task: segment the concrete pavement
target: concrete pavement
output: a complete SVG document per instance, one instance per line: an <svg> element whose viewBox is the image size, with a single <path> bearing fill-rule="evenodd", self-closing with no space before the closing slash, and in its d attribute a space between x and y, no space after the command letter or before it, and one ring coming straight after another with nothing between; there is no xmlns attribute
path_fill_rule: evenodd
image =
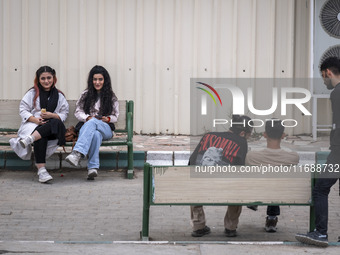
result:
<svg viewBox="0 0 340 255"><path fill-rule="evenodd" d="M263 230L267 207L261 206L257 212L244 208L242 213L236 238L226 238L223 233L223 218L227 207L211 206L206 208L206 216L213 233L201 238L191 238L189 207L185 206L154 206L150 208L150 243L143 243L139 241L142 219L142 204L143 170L136 170L135 180L125 179L125 171L116 169L101 171L95 181L86 181L87 170L71 169L56 169L50 172L54 179L53 185L40 184L35 171L12 171L0 169L0 254L146 254L273 254L319 254L325 251L329 254L339 254L339 247L336 242L326 249L301 245L294 238L295 233L308 231L309 207L282 206L278 224L278 233L267 233ZM161 151L168 143L167 151L188 151L188 138L165 136L144 137L136 136L135 146L140 145L144 151ZM340 200L338 194L339 187L337 183L332 189L329 200L329 242L335 242L340 234ZM298 140L286 140L284 145L294 150L308 152L327 149L328 140L317 142ZM254 150L264 146L264 141L254 141L250 145ZM246 242L246 245L239 242Z"/></svg>
<svg viewBox="0 0 340 255"><path fill-rule="evenodd" d="M283 255L288 254L294 255L307 254L320 254L325 253L329 255L339 255L339 247L335 246L329 247L325 249L300 245L255 245L233 244L149 244L132 244L128 243L102 244L66 244L42 242L0 242L0 254L6 254L10 255L15 254L21 255L42 254L56 255L65 254L79 255L108 254L123 255L127 254L131 255L140 254L147 254L152 255L156 254L169 255L177 254L190 255L221 255L226 254L230 255L267 254Z"/></svg>
<svg viewBox="0 0 340 255"><path fill-rule="evenodd" d="M157 243L143 244L139 242L139 233L141 229L142 215L142 190L143 174L142 170L137 170L135 179L131 180L126 179L123 171L101 171L95 181L86 181L86 171L72 170L70 171L56 171L50 172L54 178L53 184L42 184L38 183L36 174L31 171L0 171L0 254L7 254L3 251L12 254L29 254L33 253L46 254L137 254L143 253L158 254L231 254L235 253L242 254L247 252L269 254L274 247L277 254L299 254L303 252L320 253L320 248L299 245L293 235L298 232L306 232L308 228L308 217L309 213L307 207L282 207L277 233L267 233L263 230L265 215L265 207L260 207L257 212L244 208L240 220L238 231L239 236L235 238L228 238L223 235L223 219L226 207L206 207L206 216L213 233L201 238L194 238L190 236L189 208L185 206L153 206L150 210L150 240ZM334 242L339 234L340 222L339 212L340 202L338 195L338 185L334 185L330 195L329 226L329 241ZM260 241L271 242L284 241L293 243L270 246L258 243L251 245L225 244L232 241L239 242ZM327 248L327 254L339 253L339 246L332 246ZM169 240L173 244L166 244Z"/></svg>

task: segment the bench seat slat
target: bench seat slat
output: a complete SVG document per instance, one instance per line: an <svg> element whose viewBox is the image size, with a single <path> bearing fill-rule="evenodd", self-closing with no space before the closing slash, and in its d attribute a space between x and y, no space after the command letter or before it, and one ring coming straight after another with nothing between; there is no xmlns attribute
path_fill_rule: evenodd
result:
<svg viewBox="0 0 340 255"><path fill-rule="evenodd" d="M126 145L127 143L127 138L111 138L113 139L102 141L101 147L102 146L113 146ZM73 142L66 142L66 145L64 146L73 146Z"/></svg>
<svg viewBox="0 0 340 255"><path fill-rule="evenodd" d="M194 178L190 176L190 167L170 167L163 171L156 171L161 169L153 166L154 190L154 204L247 204L251 203L266 204L290 204L309 205L311 200L311 178L254 178Z"/></svg>

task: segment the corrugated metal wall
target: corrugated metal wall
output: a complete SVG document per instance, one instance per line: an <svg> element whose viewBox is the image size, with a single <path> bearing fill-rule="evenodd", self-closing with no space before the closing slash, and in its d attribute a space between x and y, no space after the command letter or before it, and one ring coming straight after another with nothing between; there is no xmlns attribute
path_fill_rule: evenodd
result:
<svg viewBox="0 0 340 255"><path fill-rule="evenodd" d="M77 99L80 93L86 86L87 73L94 64L101 64L109 70L113 83L114 90L120 99L131 99L135 101L135 131L145 133L165 133L186 134L190 132L189 114L190 104L190 77L236 77L245 78L266 77L271 78L308 77L309 49L309 1L302 0L62 0L0 0L0 86L0 99L20 99L28 88L32 86L35 71L41 65L50 65L56 69L58 78L58 87L67 95L68 99ZM298 133L310 132L310 121L297 116L302 124L293 132Z"/></svg>

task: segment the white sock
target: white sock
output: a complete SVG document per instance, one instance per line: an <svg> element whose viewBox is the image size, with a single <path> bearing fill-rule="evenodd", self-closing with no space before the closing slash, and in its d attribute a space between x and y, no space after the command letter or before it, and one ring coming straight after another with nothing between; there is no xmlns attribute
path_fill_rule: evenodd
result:
<svg viewBox="0 0 340 255"><path fill-rule="evenodd" d="M35 139L34 136L30 135L29 138L32 144L33 142L34 144Z"/></svg>

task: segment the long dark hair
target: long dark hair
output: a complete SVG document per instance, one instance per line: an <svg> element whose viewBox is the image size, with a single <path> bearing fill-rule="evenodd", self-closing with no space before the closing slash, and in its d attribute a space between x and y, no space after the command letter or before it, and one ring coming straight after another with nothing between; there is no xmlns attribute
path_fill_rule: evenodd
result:
<svg viewBox="0 0 340 255"><path fill-rule="evenodd" d="M56 71L52 68L49 66L42 66L36 71L36 75L34 81L34 86L30 89L34 89L35 91L35 95L33 99L33 105L35 108L36 104L36 100L39 96L40 93L39 88L42 88L41 83L40 85L39 79L42 73L46 72L50 73L53 77L53 84L51 88L51 89L56 86L55 85L57 82ZM59 89L58 91L64 95Z"/></svg>
<svg viewBox="0 0 340 255"><path fill-rule="evenodd" d="M83 94L80 100L80 105L83 109L86 114L90 114L98 98L98 93L93 84L93 76L96 74L102 74L104 78L104 84L101 90L100 95L100 105L99 114L104 116L111 115L113 109L113 103L118 100L115 94L112 89L111 81L110 76L107 70L103 66L96 65L90 70L87 83L87 92Z"/></svg>

